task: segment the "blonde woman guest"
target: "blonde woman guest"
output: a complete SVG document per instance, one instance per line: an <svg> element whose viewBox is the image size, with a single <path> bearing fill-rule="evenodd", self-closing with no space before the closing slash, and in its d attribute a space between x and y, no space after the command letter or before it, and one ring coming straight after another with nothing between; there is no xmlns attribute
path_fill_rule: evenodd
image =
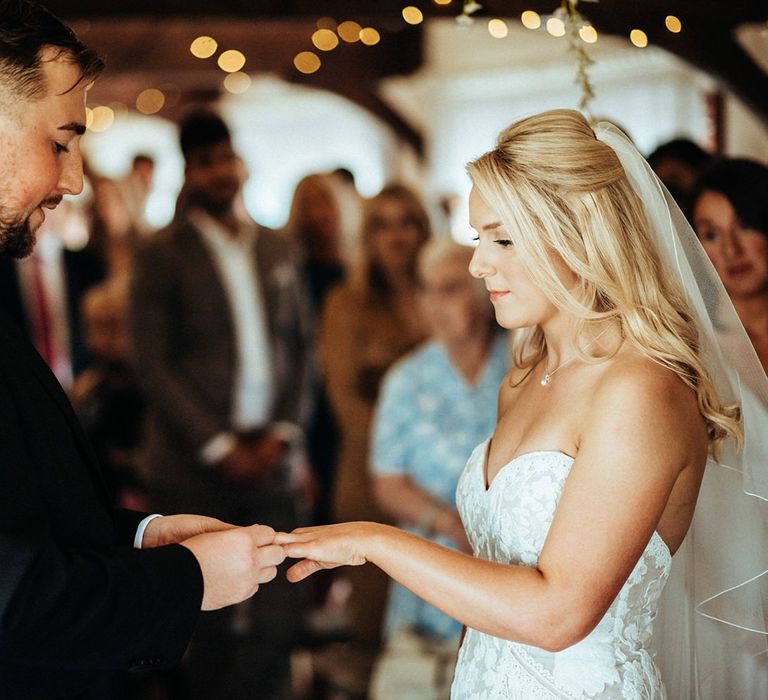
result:
<svg viewBox="0 0 768 700"><path fill-rule="evenodd" d="M405 528L441 544L464 551L471 551L455 503L456 483L473 447L492 433L496 418L496 398L499 384L509 368L507 335L498 331L484 285L470 276L467 269L474 249L445 238L431 240L422 250L419 258L420 306L431 340L398 362L387 374L377 406L372 439L372 463L375 498L383 511ZM399 584L391 586L386 617L386 635L396 643L398 635L416 633L425 638L441 642L458 641L462 625L421 600Z"/></svg>
<svg viewBox="0 0 768 700"><path fill-rule="evenodd" d="M294 242L300 258L300 271L312 302L312 322L316 327L325 298L329 291L342 282L346 274L343 227L344 217L343 206L354 206L343 194L342 185L334 175L312 174L301 179L295 188L288 220L283 232ZM339 435L322 377L315 376L313 391L313 408L306 432L306 446L314 477L314 499L313 518L315 522L331 523L330 506L333 473L338 454Z"/></svg>
<svg viewBox="0 0 768 700"><path fill-rule="evenodd" d="M469 627L459 655L452 693L455 699L666 698L664 684L654 660L651 638L658 602L671 568L671 555L680 548L691 523L709 455L729 458L745 433L749 448L768 415L745 400L729 362L699 348L723 347L702 301L708 279L692 275L706 257L673 203L666 200L649 166L619 131L602 124L596 133L579 112L558 109L517 122L501 133L497 147L471 164L470 219L480 239L469 270L486 284L500 326L523 329L514 341L514 366L500 388L498 421L492 439L482 442L470 457L457 489L459 510L476 557L453 551L384 524L359 522L304 529L278 536L289 556L303 559L287 572L295 582L322 568L371 562L427 601ZM702 553L710 565L691 567L688 595L676 609L690 658L690 687L669 692L672 698L764 698L765 676L727 668L741 646L753 644L755 665L765 658L766 637L739 635L736 625L763 630L764 592L756 591L755 606L728 606L730 593L741 599L753 585L728 592L722 582L750 584L732 564L731 551L747 545L739 539L724 539L744 502L753 502L742 490L741 474L734 488L705 494L708 510L726 499L735 506L717 524L714 540L706 540L707 530L696 529L694 556ZM765 496L767 445L758 441L757 459L729 463L750 473ZM696 600L702 578L723 586L713 600ZM727 625L694 614L694 604L701 610L715 604ZM765 542L765 520L752 520L752 532ZM748 341L742 331L739 359L749 363ZM740 424L737 402L753 413ZM711 461L706 471L732 472ZM746 683L764 688L741 693ZM755 560L756 571L766 571L763 561Z"/></svg>
<svg viewBox="0 0 768 700"><path fill-rule="evenodd" d="M388 368L425 338L425 330L417 309L416 259L420 249L430 236L429 218L417 195L405 186L393 183L365 203L360 238L360 255L346 282L329 292L322 315L320 339L323 373L329 398L340 430L341 444L333 491L333 513L337 520L361 519L380 520L383 516L373 500L368 469L369 435L373 411L381 379ZM373 568L351 572L352 592L349 604L354 642L358 648L375 648L380 641L381 621L386 598L387 579Z"/></svg>

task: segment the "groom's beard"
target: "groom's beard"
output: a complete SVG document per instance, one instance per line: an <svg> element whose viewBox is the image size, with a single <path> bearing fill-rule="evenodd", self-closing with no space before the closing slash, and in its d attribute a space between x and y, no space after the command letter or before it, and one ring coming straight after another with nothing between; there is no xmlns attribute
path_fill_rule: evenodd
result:
<svg viewBox="0 0 768 700"><path fill-rule="evenodd" d="M34 247L36 240L35 233L40 224L33 228L30 220L32 215L39 208L35 207L28 215L20 217L14 217L9 213L0 208L0 255L20 259L30 255ZM59 204L62 198L61 194L47 198L40 203L39 207Z"/></svg>

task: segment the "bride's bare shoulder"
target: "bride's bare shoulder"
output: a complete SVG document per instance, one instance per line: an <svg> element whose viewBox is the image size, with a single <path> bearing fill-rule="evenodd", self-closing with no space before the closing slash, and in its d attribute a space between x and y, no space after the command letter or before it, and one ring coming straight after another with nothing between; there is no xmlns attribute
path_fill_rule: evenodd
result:
<svg viewBox="0 0 768 700"><path fill-rule="evenodd" d="M696 392L672 369L650 359L633 350L621 354L608 363L595 385L589 411L593 428L597 428L607 421L612 423L617 420L617 414L624 417L619 422L633 424L651 437L664 442L674 430L678 438L689 437L692 442L706 442L706 429L704 420L700 412Z"/></svg>

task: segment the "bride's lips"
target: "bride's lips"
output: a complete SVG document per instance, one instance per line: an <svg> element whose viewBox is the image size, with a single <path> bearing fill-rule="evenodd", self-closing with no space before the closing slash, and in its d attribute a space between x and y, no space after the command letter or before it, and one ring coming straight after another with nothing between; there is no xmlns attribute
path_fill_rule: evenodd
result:
<svg viewBox="0 0 768 700"><path fill-rule="evenodd" d="M491 301L495 301L500 299L504 297L510 293L509 291L495 290L489 290L489 294Z"/></svg>

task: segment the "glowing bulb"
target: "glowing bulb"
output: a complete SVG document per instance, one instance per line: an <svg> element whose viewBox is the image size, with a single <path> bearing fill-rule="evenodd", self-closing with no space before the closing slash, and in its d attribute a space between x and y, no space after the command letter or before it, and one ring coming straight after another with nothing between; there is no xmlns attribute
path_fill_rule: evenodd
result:
<svg viewBox="0 0 768 700"><path fill-rule="evenodd" d="M434 0L435 3L439 5L446 5L450 4L452 0Z"/></svg>
<svg viewBox="0 0 768 700"><path fill-rule="evenodd" d="M93 109L92 116L91 130L95 132L103 132L110 128L114 121L114 112L109 106L98 106Z"/></svg>
<svg viewBox="0 0 768 700"><path fill-rule="evenodd" d="M223 83L226 90L234 94L241 94L246 92L251 86L251 79L248 74L241 72L235 72L227 75Z"/></svg>
<svg viewBox="0 0 768 700"><path fill-rule="evenodd" d="M86 128L89 129L91 128L93 121L93 111L90 107L86 107Z"/></svg>
<svg viewBox="0 0 768 700"><path fill-rule="evenodd" d="M296 55L294 62L296 69L305 74L311 74L315 72L320 68L321 64L320 58L312 52L308 51L304 51Z"/></svg>
<svg viewBox="0 0 768 700"><path fill-rule="evenodd" d="M533 30L541 28L541 18L539 14L533 11L527 10L522 13L521 17L521 21L524 27Z"/></svg>
<svg viewBox="0 0 768 700"><path fill-rule="evenodd" d="M564 36L566 32L565 24L560 18L552 17L547 20L546 27L549 34L555 37L560 37Z"/></svg>
<svg viewBox="0 0 768 700"><path fill-rule="evenodd" d="M343 40L349 43L354 43L360 40L360 33L362 28L359 23L352 21L343 21L338 28L338 34Z"/></svg>
<svg viewBox="0 0 768 700"><path fill-rule="evenodd" d="M212 38L208 36L199 36L190 44L190 52L196 57L202 59L206 59L212 56L216 51L218 47L217 42Z"/></svg>
<svg viewBox="0 0 768 700"><path fill-rule="evenodd" d="M379 32L375 29L371 27L365 27L360 32L359 37L362 43L368 46L372 46L380 42L380 36Z"/></svg>
<svg viewBox="0 0 768 700"><path fill-rule="evenodd" d="M598 33L592 25L585 25L580 28L579 33L582 40L586 43L593 44L597 42L598 38Z"/></svg>
<svg viewBox="0 0 768 700"><path fill-rule="evenodd" d="M149 88L142 91L138 96L135 103L137 110L144 114L154 114L160 111L163 107L165 103L165 95L159 90L153 88Z"/></svg>
<svg viewBox="0 0 768 700"><path fill-rule="evenodd" d="M316 27L319 29L327 29L333 31L335 31L337 27L337 22L333 18L327 17L322 17L316 21Z"/></svg>
<svg viewBox="0 0 768 700"><path fill-rule="evenodd" d="M325 51L330 51L337 47L339 43L339 39L335 32L329 29L318 29L312 36L312 42L317 49Z"/></svg>
<svg viewBox="0 0 768 700"><path fill-rule="evenodd" d="M668 15L665 20L665 24L668 30L673 33L679 33L682 29L682 25L681 20L677 17L672 15Z"/></svg>
<svg viewBox="0 0 768 700"><path fill-rule="evenodd" d="M423 14L420 9L414 6L408 6L402 9L402 15L404 19L408 24L415 25L419 24L424 20Z"/></svg>
<svg viewBox="0 0 768 700"><path fill-rule="evenodd" d="M507 37L508 33L508 28L506 22L501 19L491 19L488 23L488 30L491 36L495 38L500 39Z"/></svg>
<svg viewBox="0 0 768 700"><path fill-rule="evenodd" d="M218 57L218 66L224 71L230 73L236 72L241 70L245 64L246 59L243 53L237 50L226 50Z"/></svg>
<svg viewBox="0 0 768 700"><path fill-rule="evenodd" d="M639 48L645 48L648 44L648 40L647 36L645 32L639 29L633 29L630 33L630 40L633 45Z"/></svg>

